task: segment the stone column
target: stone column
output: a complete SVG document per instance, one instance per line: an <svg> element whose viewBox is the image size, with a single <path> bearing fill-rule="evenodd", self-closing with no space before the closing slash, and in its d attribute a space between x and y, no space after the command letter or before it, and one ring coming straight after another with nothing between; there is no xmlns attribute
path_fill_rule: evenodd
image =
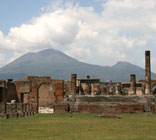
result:
<svg viewBox="0 0 156 140"><path fill-rule="evenodd" d="M77 75L76 74L72 74L71 77L71 94L76 94L76 83Z"/></svg>
<svg viewBox="0 0 156 140"><path fill-rule="evenodd" d="M94 96L94 83L91 83L91 95Z"/></svg>
<svg viewBox="0 0 156 140"><path fill-rule="evenodd" d="M81 81L79 84L79 95L83 94L81 93L82 89Z"/></svg>
<svg viewBox="0 0 156 140"><path fill-rule="evenodd" d="M151 72L150 59L150 51L145 51L145 93L146 95L150 95L151 93Z"/></svg>
<svg viewBox="0 0 156 140"><path fill-rule="evenodd" d="M131 74L130 77L130 93L128 94L132 95L135 95L136 93L136 79L135 74Z"/></svg>
<svg viewBox="0 0 156 140"><path fill-rule="evenodd" d="M88 86L88 95L91 95L91 83L89 81Z"/></svg>

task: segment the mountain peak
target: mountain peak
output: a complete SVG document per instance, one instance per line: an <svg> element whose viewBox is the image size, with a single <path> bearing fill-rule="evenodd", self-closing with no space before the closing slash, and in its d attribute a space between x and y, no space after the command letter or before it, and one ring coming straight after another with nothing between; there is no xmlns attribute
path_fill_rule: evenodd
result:
<svg viewBox="0 0 156 140"><path fill-rule="evenodd" d="M39 52L33 53L28 53L24 55L12 62L0 69L0 79L6 79L10 78L17 79L22 78L29 75L38 76L42 75L43 76L50 76L55 79L64 79L69 80L71 75L71 73L77 73L78 77L82 78L86 76L87 75L89 75L94 78L98 78L104 81L106 80L121 81L129 81L129 75L133 73L137 75L136 79L141 80L139 79L144 79L144 75L145 71L144 69L132 64L128 62L123 62L121 61L111 67L104 66L100 66L83 63L67 55L60 51L53 49L47 49ZM156 76L155 74L153 74L153 78L155 78Z"/></svg>
<svg viewBox="0 0 156 140"><path fill-rule="evenodd" d="M56 53L60 52L61 53L60 51L52 48L49 48L47 49L42 50L39 52L36 53Z"/></svg>
<svg viewBox="0 0 156 140"><path fill-rule="evenodd" d="M114 65L111 67L116 68L122 69L128 67L135 66L137 66L129 62L125 61L120 61L118 62Z"/></svg>

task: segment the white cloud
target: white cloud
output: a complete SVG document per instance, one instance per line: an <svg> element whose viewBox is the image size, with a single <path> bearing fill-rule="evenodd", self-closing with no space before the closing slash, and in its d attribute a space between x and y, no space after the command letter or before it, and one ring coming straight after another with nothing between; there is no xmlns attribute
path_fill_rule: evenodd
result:
<svg viewBox="0 0 156 140"><path fill-rule="evenodd" d="M4 56L1 52L0 55L0 63L1 61L0 66L2 66L7 63L4 61L6 60L5 55Z"/></svg>
<svg viewBox="0 0 156 140"><path fill-rule="evenodd" d="M73 57L74 58L80 59L79 60L84 62L85 61L89 60L91 57L91 53L89 48L72 48L69 50L64 52L66 53L66 54Z"/></svg>
<svg viewBox="0 0 156 140"><path fill-rule="evenodd" d="M147 45L147 41L145 40L140 40L136 42L137 47L138 46L142 46L143 47Z"/></svg>
<svg viewBox="0 0 156 140"><path fill-rule="evenodd" d="M54 5L54 3L46 8L42 8L42 11L46 11L39 17L33 18L31 24L24 24L19 27L12 27L9 32L7 36L4 36L2 32L0 32L0 49L6 52L2 55L6 56L10 53L14 53L14 56L11 55L11 58L5 57L7 62L27 52L32 51L37 51L41 50L45 48L55 48L63 51L67 54L75 58L85 62L94 63L102 65L111 65L119 61L130 61L133 63L138 64L142 66L145 65L141 61L144 56L144 50L149 49L152 51L156 51L156 40L155 42L156 34L156 0L109 0L103 2L103 11L100 13L96 13L93 7L82 7L79 5L72 5L72 3L63 3L63 1L57 1ZM156 71L156 67L154 67L154 71Z"/></svg>

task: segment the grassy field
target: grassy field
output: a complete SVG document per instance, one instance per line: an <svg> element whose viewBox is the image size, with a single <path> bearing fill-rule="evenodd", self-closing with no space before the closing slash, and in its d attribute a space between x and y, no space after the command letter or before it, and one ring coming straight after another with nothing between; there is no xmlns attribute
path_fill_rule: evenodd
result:
<svg viewBox="0 0 156 140"><path fill-rule="evenodd" d="M4 120L0 119L0 140L156 140L156 115L152 114L121 114L119 119L110 119L98 118L96 114L72 114L72 118L69 114L65 114L45 115L38 114L32 117L18 118L17 119L13 118L8 120Z"/></svg>

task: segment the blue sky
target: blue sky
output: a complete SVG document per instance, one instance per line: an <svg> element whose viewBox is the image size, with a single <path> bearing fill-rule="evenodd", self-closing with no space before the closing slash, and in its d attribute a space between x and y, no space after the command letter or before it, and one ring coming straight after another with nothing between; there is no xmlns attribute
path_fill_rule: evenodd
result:
<svg viewBox="0 0 156 140"><path fill-rule="evenodd" d="M3 31L4 34L6 34L9 32L10 28L10 27L19 26L24 23L30 22L28 21L32 19L32 17L40 16L43 13L41 9L43 7L49 6L48 5L52 2L56 0L1 0L0 3L0 20L1 18L0 26L0 30ZM100 3L99 1L91 0L72 0L70 1L74 4L79 4L84 7L93 6L96 12L101 12L102 8Z"/></svg>
<svg viewBox="0 0 156 140"><path fill-rule="evenodd" d="M48 5L51 0L1 0L0 3L0 20L1 18L0 26L0 30L4 32L6 35L9 31L10 27L19 26L24 23L27 23L33 17L39 16L41 13L41 8Z"/></svg>
<svg viewBox="0 0 156 140"><path fill-rule="evenodd" d="M2 0L0 2L0 60L1 62L0 67L1 67L14 60L20 56L28 52L35 52L49 48L55 48L81 61L93 64L104 65L112 65L119 61L128 61L139 66L144 67L144 54L145 50L151 50L152 71L156 72L156 56L154 53L156 50L156 0L81 0Z"/></svg>

